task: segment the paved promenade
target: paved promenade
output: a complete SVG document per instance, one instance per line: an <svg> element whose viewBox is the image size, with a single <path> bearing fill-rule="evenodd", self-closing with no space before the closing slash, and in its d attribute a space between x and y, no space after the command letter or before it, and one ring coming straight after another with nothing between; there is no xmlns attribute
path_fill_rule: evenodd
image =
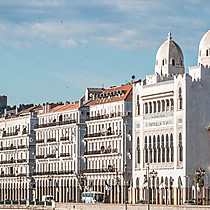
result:
<svg viewBox="0 0 210 210"><path fill-rule="evenodd" d="M85 204L57 204L55 210L125 210L125 206L123 205L103 204L92 205L88 204L84 205ZM210 206L197 206L193 205L179 206L168 206L154 205L150 205L150 210L194 210L198 209L201 210L205 210L210 209ZM14 209L21 210L25 209L38 210L49 210L53 209L51 207L33 206L28 207L24 206L10 205L1 205L0 208L0 210L7 209ZM143 205L137 204L139 205L129 205L127 206L127 210L147 210L147 205Z"/></svg>

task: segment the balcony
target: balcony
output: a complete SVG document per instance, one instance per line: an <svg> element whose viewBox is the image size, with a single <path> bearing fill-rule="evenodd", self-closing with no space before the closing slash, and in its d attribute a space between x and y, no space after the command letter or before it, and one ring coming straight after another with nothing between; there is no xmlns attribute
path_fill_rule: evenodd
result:
<svg viewBox="0 0 210 210"><path fill-rule="evenodd" d="M18 135L18 131L14 131L16 132L11 132L9 133L3 132L2 137L7 137L14 136Z"/></svg>
<svg viewBox="0 0 210 210"><path fill-rule="evenodd" d="M2 173L1 175L0 173L0 177L15 177L17 175L13 174L6 174Z"/></svg>
<svg viewBox="0 0 210 210"><path fill-rule="evenodd" d="M57 175L70 174L74 174L74 171L72 170L65 171L63 170L61 171L50 171L40 172L36 172L35 175Z"/></svg>
<svg viewBox="0 0 210 210"><path fill-rule="evenodd" d="M37 125L35 126L36 130L38 128L44 128L48 127L59 126L63 125L76 123L76 120L65 120L67 121L53 122L42 124Z"/></svg>
<svg viewBox="0 0 210 210"><path fill-rule="evenodd" d="M117 153L118 152L117 148L115 149L108 149L110 148L104 150L100 149L102 150L88 151L87 151L83 154L86 155L102 155L106 154Z"/></svg>
<svg viewBox="0 0 210 210"><path fill-rule="evenodd" d="M105 115L101 115L90 117L87 119L87 121L98 120L111 118L120 117L124 116L123 113L119 112L117 113L113 113Z"/></svg>
<svg viewBox="0 0 210 210"><path fill-rule="evenodd" d="M0 161L0 164L8 164L15 163L15 160L13 159L10 160Z"/></svg>
<svg viewBox="0 0 210 210"><path fill-rule="evenodd" d="M44 143L44 139L38 139L37 138L36 143Z"/></svg>
<svg viewBox="0 0 210 210"><path fill-rule="evenodd" d="M45 157L48 158L56 158L56 154L49 154Z"/></svg>
<svg viewBox="0 0 210 210"><path fill-rule="evenodd" d="M62 153L61 152L60 157L69 157L70 155L70 153Z"/></svg>
<svg viewBox="0 0 210 210"><path fill-rule="evenodd" d="M1 147L0 150L11 150L18 149L14 146L12 145L8 147Z"/></svg>
<svg viewBox="0 0 210 210"><path fill-rule="evenodd" d="M56 171L48 171L44 172L36 172L35 175L56 175L59 173Z"/></svg>
<svg viewBox="0 0 210 210"><path fill-rule="evenodd" d="M56 138L49 138L48 137L47 142L51 143L49 142L56 142Z"/></svg>
<svg viewBox="0 0 210 210"><path fill-rule="evenodd" d="M19 159L18 161L17 159L17 163L24 163L28 161L25 159Z"/></svg>
<svg viewBox="0 0 210 210"><path fill-rule="evenodd" d="M103 137L112 136L117 135L121 135L121 131L118 132L116 131L117 132L107 131L105 132L97 133L89 134L85 134L84 138L88 138Z"/></svg>
<svg viewBox="0 0 210 210"><path fill-rule="evenodd" d="M69 171L61 170L63 171L58 171L58 175L67 174L74 174L74 171L72 170L67 170Z"/></svg>
<svg viewBox="0 0 210 210"><path fill-rule="evenodd" d="M36 155L36 159L44 159L44 155Z"/></svg>
<svg viewBox="0 0 210 210"><path fill-rule="evenodd" d="M28 147L25 145L20 145L19 144L18 149L24 149Z"/></svg>
<svg viewBox="0 0 210 210"><path fill-rule="evenodd" d="M117 170L117 169L112 167L108 167L108 168L94 169L86 169L81 172L85 173L105 173L116 172Z"/></svg>
<svg viewBox="0 0 210 210"><path fill-rule="evenodd" d="M60 141L69 141L69 137L68 136L66 137L62 137L61 136Z"/></svg>

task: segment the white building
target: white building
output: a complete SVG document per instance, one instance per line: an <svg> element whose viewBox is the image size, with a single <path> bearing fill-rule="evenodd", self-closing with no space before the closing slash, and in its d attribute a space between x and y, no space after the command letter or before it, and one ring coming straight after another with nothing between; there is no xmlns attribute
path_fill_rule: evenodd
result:
<svg viewBox="0 0 210 210"><path fill-rule="evenodd" d="M138 82L133 85L133 182L134 189L133 194L133 202L138 202L141 200L148 200L148 184L150 189L149 198L151 203L168 204L181 204L187 200L193 199L198 200L204 197L209 198L208 191L208 184L210 177L210 137L208 134L208 127L210 123L210 31L208 31L201 40L199 48L198 65L189 68L189 73L184 73L184 58L181 49L169 34L168 39L162 44L157 53L155 67L155 74L147 76L145 80ZM195 181L195 177L199 178L199 175L195 176L196 169L197 173L206 170L200 177L200 185ZM150 169L149 180L145 179L148 165ZM158 173L156 177L154 171ZM203 184L201 180L204 180L204 188Z"/></svg>
<svg viewBox="0 0 210 210"><path fill-rule="evenodd" d="M79 196L80 174L80 170L84 167L82 164L83 160L80 154L84 152L83 139L85 132L85 124L84 124L87 112L85 107L81 107L79 103L71 103L73 104L57 105L59 104L45 105L38 113L38 125L35 130L36 134L36 173L34 177L36 181L36 199L41 202L43 195L53 195L55 202L74 202L79 201L80 197Z"/></svg>
<svg viewBox="0 0 210 210"><path fill-rule="evenodd" d="M9 115L5 112L5 116L0 118L0 200L3 204L3 202L24 203L33 199L34 187L34 181L32 176L35 170L35 135L33 129L37 122L37 117L30 109L26 109L26 110Z"/></svg>
<svg viewBox="0 0 210 210"><path fill-rule="evenodd" d="M128 183L131 179L131 173L132 163L130 157L132 150L132 141L131 137L132 129L132 85L129 84L105 89L97 88L93 89L89 88L86 91L85 98L86 104L89 108L89 117L86 121L87 128L87 132L84 139L86 149L84 154L86 169L82 172L87 181L86 184L86 190L91 190L105 193L105 202L118 203L122 203L127 197L127 188L125 191L125 182Z"/></svg>

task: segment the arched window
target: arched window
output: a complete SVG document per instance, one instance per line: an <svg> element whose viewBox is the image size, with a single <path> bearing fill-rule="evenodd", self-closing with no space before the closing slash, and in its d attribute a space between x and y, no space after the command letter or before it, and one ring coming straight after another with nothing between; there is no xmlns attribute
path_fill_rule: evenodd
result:
<svg viewBox="0 0 210 210"><path fill-rule="evenodd" d="M140 140L138 136L137 139L137 163L140 164Z"/></svg>
<svg viewBox="0 0 210 210"><path fill-rule="evenodd" d="M160 112L161 110L161 108L160 101L157 101L157 104L158 108L157 106L158 110L156 111Z"/></svg>
<svg viewBox="0 0 210 210"><path fill-rule="evenodd" d="M136 109L137 107L137 115L140 115L140 98L138 94L137 96L137 102L136 107L137 105Z"/></svg>
<svg viewBox="0 0 210 210"><path fill-rule="evenodd" d="M156 113L156 101L154 101L153 104L153 112Z"/></svg>
<svg viewBox="0 0 210 210"><path fill-rule="evenodd" d="M149 150L150 152L149 156L150 160L150 163L152 163L152 149L150 148Z"/></svg>
<svg viewBox="0 0 210 210"><path fill-rule="evenodd" d="M206 52L206 56L209 56L209 50L207 48Z"/></svg>
<svg viewBox="0 0 210 210"><path fill-rule="evenodd" d="M145 163L148 163L148 149L145 149Z"/></svg>
<svg viewBox="0 0 210 210"><path fill-rule="evenodd" d="M164 135L162 135L161 138L161 143L162 157L162 162L165 162L165 153L164 140Z"/></svg>
<svg viewBox="0 0 210 210"><path fill-rule="evenodd" d="M149 113L148 112L148 105L149 104L145 103L145 114Z"/></svg>
<svg viewBox="0 0 210 210"><path fill-rule="evenodd" d="M182 109L183 102L182 99L182 90L180 86L179 90L179 94L178 103L178 108L181 109Z"/></svg>
<svg viewBox="0 0 210 210"><path fill-rule="evenodd" d="M156 138L157 137L153 136L153 160L155 164L157 162L157 158L156 145Z"/></svg>
<svg viewBox="0 0 210 210"><path fill-rule="evenodd" d="M183 161L183 152L182 139L182 135L183 134L179 133L179 142L178 146L179 150L179 161Z"/></svg>
<svg viewBox="0 0 210 210"><path fill-rule="evenodd" d="M164 59L163 58L162 63L163 67L165 63Z"/></svg>
<svg viewBox="0 0 210 210"><path fill-rule="evenodd" d="M166 111L169 111L170 104L168 98L166 101Z"/></svg>
<svg viewBox="0 0 210 210"><path fill-rule="evenodd" d="M165 102L166 101L162 100L162 111L165 111Z"/></svg>
<svg viewBox="0 0 210 210"><path fill-rule="evenodd" d="M145 136L144 146L145 150L145 163L148 163L148 153L147 140L147 136Z"/></svg>
<svg viewBox="0 0 210 210"><path fill-rule="evenodd" d="M166 136L166 162L170 162L170 156L169 143L169 137L167 133Z"/></svg>
<svg viewBox="0 0 210 210"><path fill-rule="evenodd" d="M152 102L149 102L149 113L152 113Z"/></svg>
<svg viewBox="0 0 210 210"><path fill-rule="evenodd" d="M172 66L175 66L175 59L172 59Z"/></svg>
<svg viewBox="0 0 210 210"><path fill-rule="evenodd" d="M174 109L174 100L172 99L170 99L171 107L171 111L175 110Z"/></svg>

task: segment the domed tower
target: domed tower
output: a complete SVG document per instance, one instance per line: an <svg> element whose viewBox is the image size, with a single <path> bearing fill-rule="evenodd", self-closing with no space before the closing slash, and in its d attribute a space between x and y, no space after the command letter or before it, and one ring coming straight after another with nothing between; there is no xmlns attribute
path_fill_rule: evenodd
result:
<svg viewBox="0 0 210 210"><path fill-rule="evenodd" d="M179 74L183 74L184 72L184 57L181 49L177 43L172 39L171 33L168 34L168 39L161 45L157 53L156 57L155 72L162 76L166 76Z"/></svg>
<svg viewBox="0 0 210 210"><path fill-rule="evenodd" d="M204 35L201 40L199 46L198 64L199 65L203 65L205 67L210 68L210 30L208 30Z"/></svg>

